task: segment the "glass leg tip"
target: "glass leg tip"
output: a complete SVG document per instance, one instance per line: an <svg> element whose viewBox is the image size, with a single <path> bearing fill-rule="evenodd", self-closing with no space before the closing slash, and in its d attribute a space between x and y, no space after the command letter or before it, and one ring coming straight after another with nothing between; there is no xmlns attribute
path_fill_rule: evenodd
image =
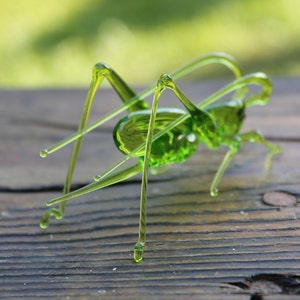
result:
<svg viewBox="0 0 300 300"><path fill-rule="evenodd" d="M40 157L44 158L48 156L49 153L48 152L46 148L44 151L43 149L40 153Z"/></svg>
<svg viewBox="0 0 300 300"><path fill-rule="evenodd" d="M144 244L138 242L135 246L134 251L134 260L136 263L140 263L142 261L143 257L144 248Z"/></svg>
<svg viewBox="0 0 300 300"><path fill-rule="evenodd" d="M211 188L210 193L210 195L214 197L218 196L219 192L217 188Z"/></svg>
<svg viewBox="0 0 300 300"><path fill-rule="evenodd" d="M43 217L40 222L40 228L42 229L46 229L47 228L49 224L49 220L45 220Z"/></svg>
<svg viewBox="0 0 300 300"><path fill-rule="evenodd" d="M45 212L40 221L40 226L42 229L46 229L49 225L50 218L52 215L55 219L59 220L62 219L64 215L63 212L58 209L54 208L50 208L52 209L49 209Z"/></svg>

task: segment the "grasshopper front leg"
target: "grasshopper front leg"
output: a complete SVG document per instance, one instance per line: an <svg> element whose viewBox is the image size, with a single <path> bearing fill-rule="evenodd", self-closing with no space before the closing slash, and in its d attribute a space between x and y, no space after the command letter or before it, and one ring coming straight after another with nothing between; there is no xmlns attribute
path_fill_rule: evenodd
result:
<svg viewBox="0 0 300 300"><path fill-rule="evenodd" d="M129 103L126 107L128 111L132 111L144 109L148 107L147 103L136 98L135 101L129 101L136 97L135 93L110 67L102 63L100 63L95 65L92 76L92 80L87 94L77 132L79 133L84 130L87 126L88 121L93 102L94 102L95 95L104 78L108 80L119 95L124 104ZM64 185L62 194L68 194L71 188L72 180L75 169L83 140L85 134L78 134L74 140L75 140ZM66 201L61 201L58 208L51 208L47 210L41 218L40 227L43 228L48 228L51 215L57 219L62 219L65 213ZM49 154L59 149L69 143L71 138L68 138L63 141L53 146L41 151L41 157L45 157Z"/></svg>

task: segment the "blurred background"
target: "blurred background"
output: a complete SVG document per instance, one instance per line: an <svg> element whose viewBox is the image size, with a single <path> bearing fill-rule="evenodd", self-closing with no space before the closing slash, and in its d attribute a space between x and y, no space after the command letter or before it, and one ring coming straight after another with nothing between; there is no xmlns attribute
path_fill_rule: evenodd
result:
<svg viewBox="0 0 300 300"><path fill-rule="evenodd" d="M148 1L136 0L115 1L111 0L0 0L0 87L85 87L89 84L92 68L95 63L101 61L108 63L129 83L135 85L148 85L153 83L161 73L169 72L197 57L212 51L222 51L230 53L238 59L246 72L262 70L272 76L300 76L300 1L294 0L155 0ZM208 71L203 75L207 78L224 76L221 69L216 72Z"/></svg>

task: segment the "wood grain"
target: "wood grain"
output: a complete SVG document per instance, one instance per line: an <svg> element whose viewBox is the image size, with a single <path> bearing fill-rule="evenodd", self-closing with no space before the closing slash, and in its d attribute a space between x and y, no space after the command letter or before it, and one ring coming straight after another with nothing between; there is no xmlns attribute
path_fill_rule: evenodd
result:
<svg viewBox="0 0 300 300"><path fill-rule="evenodd" d="M269 106L250 109L245 124L245 130L257 128L274 141L284 147L284 153L274 159L271 175L267 176L263 168L267 152L261 145L247 144L235 158L220 185L221 194L216 198L211 198L208 193L212 178L226 150L222 148L213 152L200 145L198 153L186 163L170 167L165 174L150 177L148 215L148 238L144 261L138 265L132 263L132 249L137 237L139 208L139 178L92 193L69 202L66 218L60 221L53 221L48 229L43 231L38 226L39 220L45 208L43 202L58 195L66 171L70 148L65 149L44 159L40 159L38 153L42 148L63 138L75 130L85 94L85 90L0 90L0 166L0 198L0 281L1 299L33 298L68 299L92 299L96 298L121 299L249 299L255 294L263 294L262 299L297 299L296 288L289 293L274 283L271 289L263 289L259 284L253 288L242 285L251 275L262 274L300 275L300 243L299 200L300 122L299 79L277 79L275 83L274 94ZM75 180L79 184L89 182L93 176L103 171L123 156L114 149L110 133L113 126L113 121L86 137ZM262 201L265 192L278 190L292 193L298 201L296 205L284 207L267 205ZM201 99L224 82L211 81L199 84L185 83L182 88L193 99ZM97 99L92 115L93 119L109 111L118 104L117 99L111 90L106 89L102 91L103 100ZM171 94L164 97L164 106L177 105Z"/></svg>

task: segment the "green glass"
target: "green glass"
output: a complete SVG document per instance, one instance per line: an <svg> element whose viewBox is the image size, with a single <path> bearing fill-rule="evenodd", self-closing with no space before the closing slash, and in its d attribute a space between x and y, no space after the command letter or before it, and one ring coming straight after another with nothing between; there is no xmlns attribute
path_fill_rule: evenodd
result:
<svg viewBox="0 0 300 300"><path fill-rule="evenodd" d="M229 148L213 180L210 190L211 196L218 196L218 186L227 167L244 142L254 142L262 144L269 149L272 156L281 152L281 148L268 141L256 130L244 133L239 133L241 128L247 107L254 105L265 105L269 100L272 90L271 80L263 73L254 73L243 76L240 67L233 57L223 53L213 53L202 57L190 63L171 74L163 74L155 85L140 94L136 94L110 67L102 63L96 64L93 70L92 80L88 91L81 118L77 132L58 143L42 151L40 155L44 157L70 143L74 142L73 150L70 161L62 196L45 202L48 207L59 202L59 207L49 208L44 214L40 223L41 228L48 227L51 215L57 219L63 218L67 201L71 199L116 183L142 172L140 207L139 236L134 249L134 262L142 262L146 239L146 217L148 174L149 168L158 169L169 164L183 162L196 152L199 143L203 142L211 149L216 149L224 144ZM129 113L117 123L113 131L113 137L117 148L124 153L124 158L104 173L95 177L93 182L77 190L70 192L73 175L84 135L96 128L125 110ZM223 65L231 70L234 76L234 80L201 102L197 105L192 102L176 84L175 80L205 65L218 63ZM123 103L120 107L90 125L87 125L90 112L95 95L104 77L108 80L120 97ZM166 89L170 89L184 106L186 110L174 108L158 108L161 95ZM260 91L248 96L248 87L252 85L260 86ZM153 93L153 102L151 108L143 99ZM127 167L121 167L125 162L134 158L138 161ZM235 91L231 99L224 101L222 97Z"/></svg>

